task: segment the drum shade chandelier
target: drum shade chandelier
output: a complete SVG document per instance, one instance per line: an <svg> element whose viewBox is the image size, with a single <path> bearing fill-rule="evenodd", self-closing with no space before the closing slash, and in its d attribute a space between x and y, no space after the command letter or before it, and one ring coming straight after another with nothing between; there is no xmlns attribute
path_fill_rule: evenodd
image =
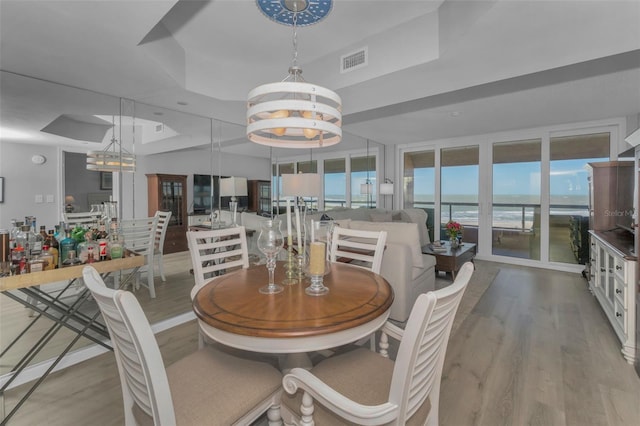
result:
<svg viewBox="0 0 640 426"><path fill-rule="evenodd" d="M250 141L264 145L285 148L314 148L331 146L341 142L342 106L340 96L328 89L305 81L302 77L302 70L297 64L297 26L302 25L310 25L318 22L330 12L333 0L257 0L257 5L266 16L279 23L293 26L293 58L287 76L280 82L261 85L250 91L248 95L247 126L246 134Z"/></svg>
<svg viewBox="0 0 640 426"><path fill-rule="evenodd" d="M124 149L119 141L115 138L115 116L112 121L112 137L110 142L104 150L87 151L86 170L106 172L135 172L136 165L135 156Z"/></svg>

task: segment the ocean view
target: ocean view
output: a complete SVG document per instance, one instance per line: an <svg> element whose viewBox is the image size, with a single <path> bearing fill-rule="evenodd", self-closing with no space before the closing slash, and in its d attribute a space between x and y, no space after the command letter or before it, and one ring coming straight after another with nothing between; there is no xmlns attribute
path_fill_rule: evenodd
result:
<svg viewBox="0 0 640 426"><path fill-rule="evenodd" d="M535 216L540 204L539 198L531 195L499 195L494 197L493 216L493 227L530 229L533 225ZM478 195L449 195L441 201L441 220L445 222L451 219L468 226L478 226ZM563 195L550 198L550 212L552 216L587 215L588 199L586 195ZM433 209L434 205L434 196L427 194L416 194L413 203L413 207ZM327 194L324 199L328 208L335 206L343 205L344 194ZM366 195L354 195L352 204L366 206L367 200Z"/></svg>

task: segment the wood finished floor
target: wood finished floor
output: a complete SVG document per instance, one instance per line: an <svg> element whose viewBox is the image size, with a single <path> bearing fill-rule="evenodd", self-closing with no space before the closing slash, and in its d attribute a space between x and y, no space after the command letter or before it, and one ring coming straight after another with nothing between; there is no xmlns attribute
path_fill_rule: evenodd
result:
<svg viewBox="0 0 640 426"><path fill-rule="evenodd" d="M452 338L449 345L443 373L440 407L440 425L640 425L640 381L632 366L626 363L620 352L620 344L594 297L590 294L582 277L574 274L502 265L500 273Z"/></svg>
<svg viewBox="0 0 640 426"><path fill-rule="evenodd" d="M446 426L475 425L640 425L640 380L631 366L625 362L620 353L620 345L597 303L588 291L581 275L499 264L499 272L492 284L451 337L443 373L440 407L440 424ZM50 376L8 425L122 425L122 402L113 354L109 353ZM192 322L159 334L158 338L166 365L197 348L196 325ZM14 392L21 392L19 388L5 394L7 408L11 407Z"/></svg>

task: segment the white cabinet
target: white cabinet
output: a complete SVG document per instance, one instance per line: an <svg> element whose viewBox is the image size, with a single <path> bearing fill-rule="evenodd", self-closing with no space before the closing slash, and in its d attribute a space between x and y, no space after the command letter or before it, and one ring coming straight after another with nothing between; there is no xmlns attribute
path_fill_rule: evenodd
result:
<svg viewBox="0 0 640 426"><path fill-rule="evenodd" d="M615 332L622 344L622 354L631 365L636 359L635 302L632 297L634 288L636 268L636 260L616 247L616 240L604 232L590 231L591 237L591 270L589 280L590 289L597 299L610 322Z"/></svg>

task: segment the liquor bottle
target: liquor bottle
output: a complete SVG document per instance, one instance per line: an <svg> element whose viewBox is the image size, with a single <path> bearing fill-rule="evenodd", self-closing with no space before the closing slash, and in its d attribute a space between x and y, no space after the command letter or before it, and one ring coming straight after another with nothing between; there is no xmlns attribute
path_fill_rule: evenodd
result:
<svg viewBox="0 0 640 426"><path fill-rule="evenodd" d="M53 256L53 260L54 268L57 268L59 264L59 243L55 236L54 230L50 230L52 231L49 231L47 242L49 246L49 251L52 256Z"/></svg>
<svg viewBox="0 0 640 426"><path fill-rule="evenodd" d="M17 235L21 230L23 223L22 221L17 221L16 219L12 219L12 227L10 233L10 249L14 249L17 245L17 243L16 239Z"/></svg>
<svg viewBox="0 0 640 426"><path fill-rule="evenodd" d="M59 243L60 247L60 266L66 266L69 264L74 264L72 263L66 262L70 259L75 259L76 247L76 242L71 236L71 231L67 228L65 238ZM71 257L69 256L71 252Z"/></svg>
<svg viewBox="0 0 640 426"><path fill-rule="evenodd" d="M26 224L22 226L21 232L16 237L17 244L22 246L25 251L25 255L28 261L40 255L42 248L43 240L42 236L38 233L33 232L33 227Z"/></svg>
<svg viewBox="0 0 640 426"><path fill-rule="evenodd" d="M123 257L124 251L124 240L123 236L120 232L116 221L115 220L111 222L108 247L109 253L109 257L112 259L118 259Z"/></svg>
<svg viewBox="0 0 640 426"><path fill-rule="evenodd" d="M98 231L96 235L96 239L98 240L102 239L106 239L108 238L108 234L106 230L106 226L104 222L105 221L100 221L98 228Z"/></svg>
<svg viewBox="0 0 640 426"><path fill-rule="evenodd" d="M40 256L40 259L42 259L44 263L43 268L43 270L51 270L55 269L56 265L56 263L55 263L57 259L54 260L54 257L50 250L50 246L45 243L43 246L42 252Z"/></svg>
<svg viewBox="0 0 640 426"><path fill-rule="evenodd" d="M31 273L37 272L41 272L44 270L45 262L45 261L41 256L42 250L39 254L32 256L33 257L29 260L28 271Z"/></svg>
<svg viewBox="0 0 640 426"><path fill-rule="evenodd" d="M41 224L40 228L40 232L39 232L42 237L43 237L43 241L47 241L46 240L48 236L46 229L46 226L42 226Z"/></svg>

